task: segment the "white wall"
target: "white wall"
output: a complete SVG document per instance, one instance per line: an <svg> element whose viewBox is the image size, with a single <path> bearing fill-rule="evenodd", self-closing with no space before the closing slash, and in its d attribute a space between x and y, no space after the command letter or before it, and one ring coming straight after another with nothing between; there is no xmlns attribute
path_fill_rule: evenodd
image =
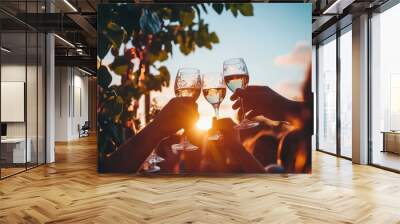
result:
<svg viewBox="0 0 400 224"><path fill-rule="evenodd" d="M88 78L84 76L84 73L80 72L78 69L70 67L56 67L55 76L56 76L55 106L55 141L70 141L79 137L78 129L78 125L83 125L85 121L88 121Z"/></svg>
<svg viewBox="0 0 400 224"><path fill-rule="evenodd" d="M69 71L67 67L56 67L55 70L55 141L67 141L68 139L69 126L68 123L69 112L68 110L69 106L68 102L69 98L68 94L69 90L69 80L68 71Z"/></svg>
<svg viewBox="0 0 400 224"><path fill-rule="evenodd" d="M73 117L71 125L72 126L71 135L76 138L79 135L77 126L79 125L83 125L85 121L88 121L88 78L82 76L81 77L82 73L77 73L80 75L76 75L77 70L73 70L75 71L73 86L74 84L74 90L73 92L74 96L72 96L74 100L73 105L74 105L73 112Z"/></svg>

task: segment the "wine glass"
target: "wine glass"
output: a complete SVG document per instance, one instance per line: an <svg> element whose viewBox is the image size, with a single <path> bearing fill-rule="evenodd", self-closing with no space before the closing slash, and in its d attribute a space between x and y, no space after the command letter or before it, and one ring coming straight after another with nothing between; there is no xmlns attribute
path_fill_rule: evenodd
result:
<svg viewBox="0 0 400 224"><path fill-rule="evenodd" d="M178 70L178 72L175 80L175 84L174 88L176 97L191 97L195 101L197 100L200 94L201 90L202 83L199 69L193 68L182 68ZM172 147L173 151L182 150L189 151L193 151L198 149L198 147L190 143L187 138L185 134L183 134L183 142L178 144L174 144L170 147Z"/></svg>
<svg viewBox="0 0 400 224"><path fill-rule="evenodd" d="M243 58L234 58L233 59L229 59L223 62L223 73L225 82L228 88L233 92L240 88L244 89L247 87L249 80L249 76L247 68ZM243 110L241 122L234 127L237 129L246 129L254 127L258 125L259 123L255 121L251 121L245 118L243 103L242 99L240 99L241 105L242 110Z"/></svg>
<svg viewBox="0 0 400 224"><path fill-rule="evenodd" d="M146 171L146 172L151 173L157 172L160 171L161 168L158 166L156 164L164 161L165 159L159 156L153 151L147 159L146 161L148 164L149 165Z"/></svg>
<svg viewBox="0 0 400 224"><path fill-rule="evenodd" d="M225 97L226 93L226 86L224 80L224 76L220 73L205 73L204 75L203 73L202 85L203 83L202 90L203 94L206 100L213 106L215 112L215 116L218 120L219 118L219 108L221 103ZM208 137L208 140L217 140L222 136L220 132L218 130L216 133Z"/></svg>

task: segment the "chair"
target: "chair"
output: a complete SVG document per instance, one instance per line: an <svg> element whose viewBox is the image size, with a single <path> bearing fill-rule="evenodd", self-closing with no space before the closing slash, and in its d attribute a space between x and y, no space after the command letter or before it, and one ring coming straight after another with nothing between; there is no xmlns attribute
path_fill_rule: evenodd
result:
<svg viewBox="0 0 400 224"><path fill-rule="evenodd" d="M90 136L89 135L90 125L89 121L85 121L85 122L82 126L78 125L79 138L84 137Z"/></svg>

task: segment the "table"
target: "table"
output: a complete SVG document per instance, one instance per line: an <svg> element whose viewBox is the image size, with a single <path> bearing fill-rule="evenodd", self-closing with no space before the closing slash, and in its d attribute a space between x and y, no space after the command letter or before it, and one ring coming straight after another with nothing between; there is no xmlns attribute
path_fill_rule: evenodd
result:
<svg viewBox="0 0 400 224"><path fill-rule="evenodd" d="M383 148L382 152L390 152L400 154L400 131L385 131L381 132L383 135Z"/></svg>
<svg viewBox="0 0 400 224"><path fill-rule="evenodd" d="M4 138L6 139L1 139L1 155L2 159L6 161L6 163L12 163L16 164L21 163L31 162L31 147L32 143L30 138L24 139L26 138ZM25 145L27 145L26 150L25 149ZM28 144L25 143L27 142Z"/></svg>

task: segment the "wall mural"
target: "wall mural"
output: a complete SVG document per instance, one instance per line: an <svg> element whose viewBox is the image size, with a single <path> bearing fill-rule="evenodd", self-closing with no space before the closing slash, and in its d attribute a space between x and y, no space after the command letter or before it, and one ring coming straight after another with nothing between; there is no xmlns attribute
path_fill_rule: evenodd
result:
<svg viewBox="0 0 400 224"><path fill-rule="evenodd" d="M311 4L221 3L139 4L99 4L98 11L98 56L97 60L98 96L98 172L125 172L146 174L207 174L230 173L311 173L311 138L313 131L313 96L311 90Z"/></svg>

